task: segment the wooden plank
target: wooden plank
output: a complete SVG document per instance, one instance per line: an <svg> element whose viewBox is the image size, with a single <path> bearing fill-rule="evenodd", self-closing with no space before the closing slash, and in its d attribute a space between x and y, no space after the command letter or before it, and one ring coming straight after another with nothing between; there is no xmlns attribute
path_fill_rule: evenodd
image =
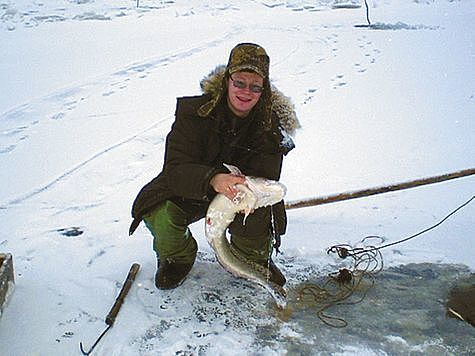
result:
<svg viewBox="0 0 475 356"><path fill-rule="evenodd" d="M10 296L13 291L14 283L14 273L13 268L12 255L8 253L6 254L0 253L0 317L3 310L7 303Z"/></svg>

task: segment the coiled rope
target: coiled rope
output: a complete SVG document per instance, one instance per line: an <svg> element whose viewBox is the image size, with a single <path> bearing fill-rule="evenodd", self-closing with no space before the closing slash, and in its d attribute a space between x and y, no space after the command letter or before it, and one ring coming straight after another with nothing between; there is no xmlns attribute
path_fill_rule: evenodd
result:
<svg viewBox="0 0 475 356"><path fill-rule="evenodd" d="M316 314L322 322L331 327L342 328L348 325L347 321L340 317L330 315L326 312L330 308L339 305L347 305L356 304L362 302L370 289L375 285L375 275L383 269L383 257L381 249L403 243L423 234L438 227L455 214L474 200L475 196L472 196L469 200L459 206L437 223L417 233L403 239L377 247L372 245L360 247L356 247L346 244L340 244L331 246L327 251L328 254L335 253L342 259L351 258L352 263L350 268L342 268L337 272L329 274L325 282L322 286L314 283L307 283L300 287L297 293L298 301L308 305L314 305L317 311ZM367 236L359 243L364 244L373 239L379 239L383 242L383 238L378 236ZM353 298L355 292L358 292L358 298Z"/></svg>

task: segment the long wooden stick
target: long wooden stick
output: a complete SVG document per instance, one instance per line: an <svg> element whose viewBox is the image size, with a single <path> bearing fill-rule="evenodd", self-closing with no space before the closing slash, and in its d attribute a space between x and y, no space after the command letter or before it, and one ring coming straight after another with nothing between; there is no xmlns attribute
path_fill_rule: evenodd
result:
<svg viewBox="0 0 475 356"><path fill-rule="evenodd" d="M131 287L140 268L140 266L138 263L134 263L131 267L125 281L117 298L114 304L109 313L106 317L105 321L107 325L112 325L115 321L117 315Z"/></svg>
<svg viewBox="0 0 475 356"><path fill-rule="evenodd" d="M436 183L452 179L468 176L475 174L475 168L471 168L447 174L425 178L389 185L354 191L335 194L327 196L304 199L300 200L290 201L285 204L286 209L294 209L325 204L335 202L358 198L394 191L412 188L414 187Z"/></svg>

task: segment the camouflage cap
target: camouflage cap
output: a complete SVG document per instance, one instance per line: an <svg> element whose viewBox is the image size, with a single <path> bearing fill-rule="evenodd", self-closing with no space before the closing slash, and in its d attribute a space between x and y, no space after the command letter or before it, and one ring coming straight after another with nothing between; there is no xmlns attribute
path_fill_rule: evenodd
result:
<svg viewBox="0 0 475 356"><path fill-rule="evenodd" d="M269 58L263 47L253 43L240 43L232 49L227 66L228 74L232 74L239 71L252 71L264 78L268 78L269 74Z"/></svg>

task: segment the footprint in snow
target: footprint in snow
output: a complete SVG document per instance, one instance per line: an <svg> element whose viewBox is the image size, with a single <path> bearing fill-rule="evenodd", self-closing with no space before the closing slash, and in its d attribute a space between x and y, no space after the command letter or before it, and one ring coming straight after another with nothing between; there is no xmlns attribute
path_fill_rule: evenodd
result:
<svg viewBox="0 0 475 356"><path fill-rule="evenodd" d="M340 87L347 85L347 82L344 81L344 75L342 74L340 74L335 77L336 78L331 79L332 82L335 82L333 89L338 89Z"/></svg>
<svg viewBox="0 0 475 356"><path fill-rule="evenodd" d="M37 124L39 121L34 121L28 124L31 126L24 125L8 129L7 129L0 133L0 137L2 142L0 145L0 154L4 154L12 152L16 148L18 143L25 140L29 137L25 132L27 130L32 126ZM16 119L21 120L23 116L23 112L15 112L5 116L6 121L11 119L16 120Z"/></svg>
<svg viewBox="0 0 475 356"><path fill-rule="evenodd" d="M367 71L367 69L362 67L360 63L355 63L354 66L358 73L363 73Z"/></svg>
<svg viewBox="0 0 475 356"><path fill-rule="evenodd" d="M303 105L308 104L314 97L314 93L318 90L315 88L309 88L307 92L307 96L305 98L303 102Z"/></svg>
<svg viewBox="0 0 475 356"><path fill-rule="evenodd" d="M55 114L52 116L51 117L52 120L59 120L65 117L65 113L61 112L60 112L56 114Z"/></svg>
<svg viewBox="0 0 475 356"><path fill-rule="evenodd" d="M5 147L0 146L0 154L3 154L8 153L14 150L16 146L14 145L10 145L6 146L3 146Z"/></svg>
<svg viewBox="0 0 475 356"><path fill-rule="evenodd" d="M106 254L106 251L104 249L100 249L89 261L88 260L87 267L91 267L92 265L96 260L97 259Z"/></svg>

